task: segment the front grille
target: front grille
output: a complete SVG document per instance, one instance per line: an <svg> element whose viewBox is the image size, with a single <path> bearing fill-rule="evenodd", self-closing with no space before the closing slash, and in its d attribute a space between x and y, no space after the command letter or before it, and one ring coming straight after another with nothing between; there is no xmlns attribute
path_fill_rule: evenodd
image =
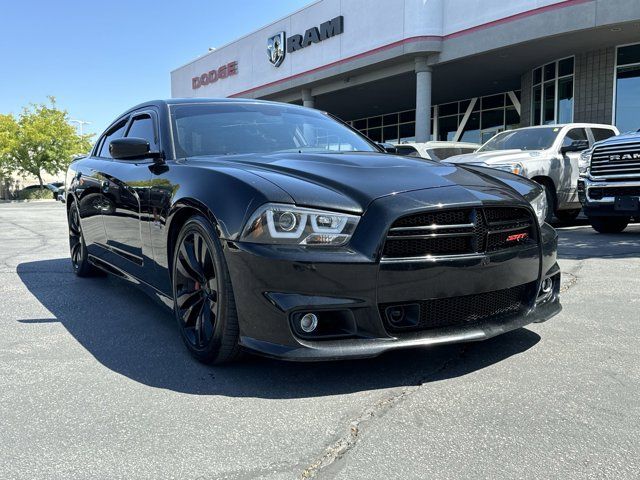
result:
<svg viewBox="0 0 640 480"><path fill-rule="evenodd" d="M465 325L483 321L483 320L507 318L526 309L535 294L536 282L510 288L484 293L471 295L425 300L413 302L404 302L400 304L388 303L379 305L380 314L383 319L385 327L389 332L397 332L438 328ZM393 322L389 313L392 308L404 308L407 312L417 304L419 313L414 321L408 322Z"/></svg>
<svg viewBox="0 0 640 480"><path fill-rule="evenodd" d="M425 212L400 218L390 227L383 251L383 258L390 259L451 255L460 255L490 252L536 244L535 222L528 209L516 207L488 207L478 208L453 209L435 212Z"/></svg>
<svg viewBox="0 0 640 480"><path fill-rule="evenodd" d="M629 186L625 187L592 187L588 188L589 198L596 200L599 200L605 197L628 196L636 196L640 197L640 186Z"/></svg>
<svg viewBox="0 0 640 480"><path fill-rule="evenodd" d="M592 176L609 179L619 179L640 177L640 142L631 142L621 144L600 146L595 148L591 160L590 172Z"/></svg>

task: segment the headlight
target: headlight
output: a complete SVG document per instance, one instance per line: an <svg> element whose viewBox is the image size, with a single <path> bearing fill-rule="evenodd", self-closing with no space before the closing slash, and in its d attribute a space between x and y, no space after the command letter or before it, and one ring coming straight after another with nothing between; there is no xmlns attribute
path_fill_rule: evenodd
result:
<svg viewBox="0 0 640 480"><path fill-rule="evenodd" d="M338 246L346 244L350 239L358 223L360 217L346 214L298 207L285 204L266 204L259 208L250 218L241 235L241 240L254 243L281 244L292 244L314 246Z"/></svg>
<svg viewBox="0 0 640 480"><path fill-rule="evenodd" d="M548 207L547 202L545 191L544 190L536 197L530 201L530 203L534 210L538 219L539 225L543 225L545 221L546 216Z"/></svg>
<svg viewBox="0 0 640 480"><path fill-rule="evenodd" d="M592 154L592 150L585 150L580 154L578 162L579 176L586 176L591 160Z"/></svg>
<svg viewBox="0 0 640 480"><path fill-rule="evenodd" d="M492 165L492 169L493 168L500 170L509 172L514 174L521 175L524 173L524 166L520 163L511 163L513 164Z"/></svg>

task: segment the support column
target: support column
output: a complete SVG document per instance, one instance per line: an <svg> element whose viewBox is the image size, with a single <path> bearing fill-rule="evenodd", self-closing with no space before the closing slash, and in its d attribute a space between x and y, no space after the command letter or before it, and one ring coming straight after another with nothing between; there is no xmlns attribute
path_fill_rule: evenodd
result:
<svg viewBox="0 0 640 480"><path fill-rule="evenodd" d="M415 123L416 131L416 142L426 142L430 140L431 132L431 109L432 87L432 67L428 65L428 57L417 57L415 60L416 84L416 119Z"/></svg>
<svg viewBox="0 0 640 480"><path fill-rule="evenodd" d="M314 98L312 95L311 89L302 89L302 96L303 106L306 107L311 108L315 108L314 105Z"/></svg>

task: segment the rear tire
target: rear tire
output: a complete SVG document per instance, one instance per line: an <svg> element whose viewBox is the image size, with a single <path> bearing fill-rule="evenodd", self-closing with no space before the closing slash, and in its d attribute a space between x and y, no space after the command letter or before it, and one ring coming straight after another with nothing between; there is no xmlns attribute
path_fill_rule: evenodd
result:
<svg viewBox="0 0 640 480"><path fill-rule="evenodd" d="M589 219L593 229L600 233L621 233L627 227L630 222L630 217L590 217Z"/></svg>
<svg viewBox="0 0 640 480"><path fill-rule="evenodd" d="M198 215L189 219L182 228L176 240L173 258L172 279L175 317L183 340L187 348L194 357L201 362L219 364L234 361L242 354L239 344L239 330L236 307L230 278L220 241L214 233L214 226L203 216Z"/></svg>
<svg viewBox="0 0 640 480"><path fill-rule="evenodd" d="M581 211L581 209L573 209L571 210L560 210L556 212L555 213L555 214L558 219L559 220L563 222L571 222L576 220L579 215Z"/></svg>

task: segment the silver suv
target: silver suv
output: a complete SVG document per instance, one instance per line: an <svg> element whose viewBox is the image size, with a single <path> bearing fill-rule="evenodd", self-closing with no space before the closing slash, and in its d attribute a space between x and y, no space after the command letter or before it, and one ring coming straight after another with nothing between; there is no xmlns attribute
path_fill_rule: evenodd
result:
<svg viewBox="0 0 640 480"><path fill-rule="evenodd" d="M577 190L580 154L591 147L594 143L619 134L617 128L610 125L579 123L530 127L502 132L493 137L474 153L449 158L446 162L471 164L494 168L525 176L541 184L545 189L548 204L547 221L551 220L554 214L559 220L568 221L575 219L580 212L581 206Z"/></svg>

